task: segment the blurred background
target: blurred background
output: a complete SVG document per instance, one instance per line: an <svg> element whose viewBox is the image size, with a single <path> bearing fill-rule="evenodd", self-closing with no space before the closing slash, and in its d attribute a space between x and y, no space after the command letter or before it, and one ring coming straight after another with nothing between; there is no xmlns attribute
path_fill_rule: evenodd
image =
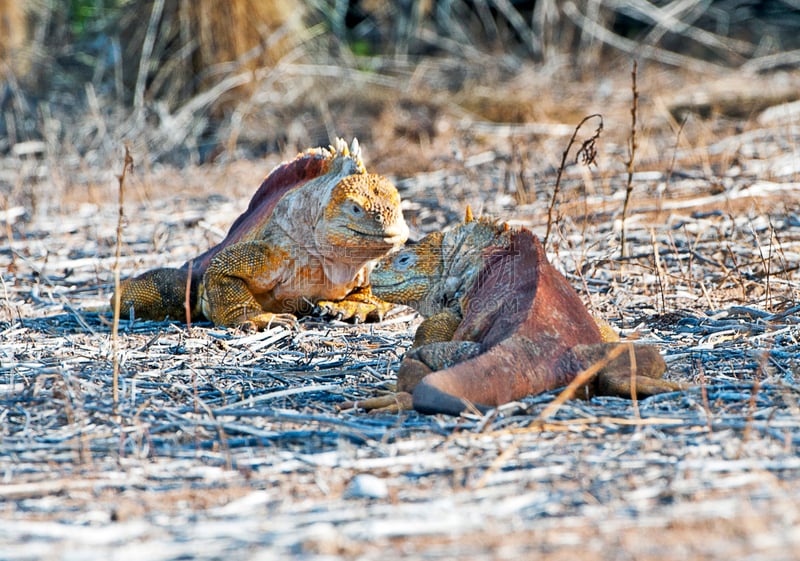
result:
<svg viewBox="0 0 800 561"><path fill-rule="evenodd" d="M131 146L138 164L180 166L258 158L274 153L288 155L310 146L327 145L334 136L357 137L368 149L369 165L384 173L407 174L437 167L436 155L453 152L453 139L502 143L497 126L516 126L531 137L557 136L561 145L583 115L603 111L607 130L628 133L631 63L638 60L643 110L650 104L659 115L642 121L672 134L685 124L687 110L700 119L741 118L797 96L796 70L800 57L800 0L745 1L547 0L303 0L0 0L0 193L6 194L37 175L68 174L70 183L90 181L91 171L120 165L123 143ZM21 161L51 161L51 166L20 179ZM615 111L620 111L619 127L609 126ZM663 147L653 146L651 156L658 157Z"/></svg>

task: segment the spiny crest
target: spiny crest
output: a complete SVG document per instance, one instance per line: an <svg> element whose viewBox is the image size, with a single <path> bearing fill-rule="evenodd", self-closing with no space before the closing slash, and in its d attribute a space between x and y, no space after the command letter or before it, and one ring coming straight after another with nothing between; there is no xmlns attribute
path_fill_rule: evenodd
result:
<svg viewBox="0 0 800 561"><path fill-rule="evenodd" d="M362 159L361 148L357 138L353 138L353 140L349 146L343 138L337 137L330 149L331 155L334 159L338 155L339 157L350 158L354 160L359 171L362 174L366 173L366 169Z"/></svg>
<svg viewBox="0 0 800 561"><path fill-rule="evenodd" d="M471 205L467 204L465 211L465 214L463 224L458 225L456 228L458 228L472 224L470 227L470 231L477 229L481 230L484 226L488 225L494 227L497 233L506 232L510 230L508 223L500 221L499 219L482 216L476 219L472 210Z"/></svg>
<svg viewBox="0 0 800 561"><path fill-rule="evenodd" d="M443 259L442 247L444 238L443 232L434 232L429 234L415 244L408 247L418 256L418 263L415 268L423 274L429 276L439 268Z"/></svg>
<svg viewBox="0 0 800 561"><path fill-rule="evenodd" d="M342 172L347 175L354 174L366 174L366 167L362 160L361 149L358 140L354 138L352 142L349 146L345 140L337 137L332 145L326 147L319 147L311 148L299 153L290 163L297 162L301 162L309 159L309 157L317 159L321 158L327 162L320 172L322 175L333 172ZM283 166L279 166L275 171L277 171Z"/></svg>
<svg viewBox="0 0 800 561"><path fill-rule="evenodd" d="M468 206L465 214L465 218L464 222L447 231L445 243L453 245L460 246L464 244L464 240L471 239L490 240L503 233L509 231L510 226L506 223L497 219L486 216L474 217L470 206ZM465 248L469 248L475 246L475 242L471 242L466 244Z"/></svg>

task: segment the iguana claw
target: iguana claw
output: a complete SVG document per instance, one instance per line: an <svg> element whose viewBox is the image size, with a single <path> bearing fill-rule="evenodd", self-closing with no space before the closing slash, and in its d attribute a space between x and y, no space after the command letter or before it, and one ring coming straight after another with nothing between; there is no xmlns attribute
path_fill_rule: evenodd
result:
<svg viewBox="0 0 800 561"><path fill-rule="evenodd" d="M398 392L381 396L370 398L364 400L345 402L339 406L339 410L358 409L363 409L371 413L396 413L404 410L408 410L412 409L412 395L407 392Z"/></svg>
<svg viewBox="0 0 800 561"><path fill-rule="evenodd" d="M335 301L323 300L316 302L316 312L320 315L332 317L338 320L351 321L356 324L371 321L380 321L388 311L392 309L395 305L381 300L373 295L367 286L353 291L343 299Z"/></svg>

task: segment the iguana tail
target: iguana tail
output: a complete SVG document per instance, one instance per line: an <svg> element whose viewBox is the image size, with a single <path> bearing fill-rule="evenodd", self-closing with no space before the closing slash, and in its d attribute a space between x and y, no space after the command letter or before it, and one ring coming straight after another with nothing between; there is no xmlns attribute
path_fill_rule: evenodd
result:
<svg viewBox="0 0 800 561"><path fill-rule="evenodd" d="M160 268L148 271L138 276L122 282L120 286L120 317L125 318L132 316L140 319L161 321L167 319L187 322L187 283L189 283L189 268L185 266L181 268ZM195 321L203 319L199 304L198 291L202 275L193 273L189 288L188 303L190 319ZM114 308L114 296L111 297L111 307Z"/></svg>

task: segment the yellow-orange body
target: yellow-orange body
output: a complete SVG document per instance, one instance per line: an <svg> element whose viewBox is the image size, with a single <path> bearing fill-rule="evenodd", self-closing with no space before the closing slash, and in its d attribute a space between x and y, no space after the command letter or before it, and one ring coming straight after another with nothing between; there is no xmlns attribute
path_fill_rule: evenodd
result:
<svg viewBox="0 0 800 561"><path fill-rule="evenodd" d="M385 177L366 173L355 142L352 149L340 141L335 148L309 150L271 172L254 196L247 210L234 223L225 239L218 245L178 269L156 269L125 282L121 288L122 312L149 319L185 319L189 289L188 307L193 319L207 318L218 325L264 327L272 323L293 323L296 317L318 309L324 313L359 321L380 317L390 305L373 297L369 290L369 274L375 260L403 244L408 234L396 188Z"/></svg>

